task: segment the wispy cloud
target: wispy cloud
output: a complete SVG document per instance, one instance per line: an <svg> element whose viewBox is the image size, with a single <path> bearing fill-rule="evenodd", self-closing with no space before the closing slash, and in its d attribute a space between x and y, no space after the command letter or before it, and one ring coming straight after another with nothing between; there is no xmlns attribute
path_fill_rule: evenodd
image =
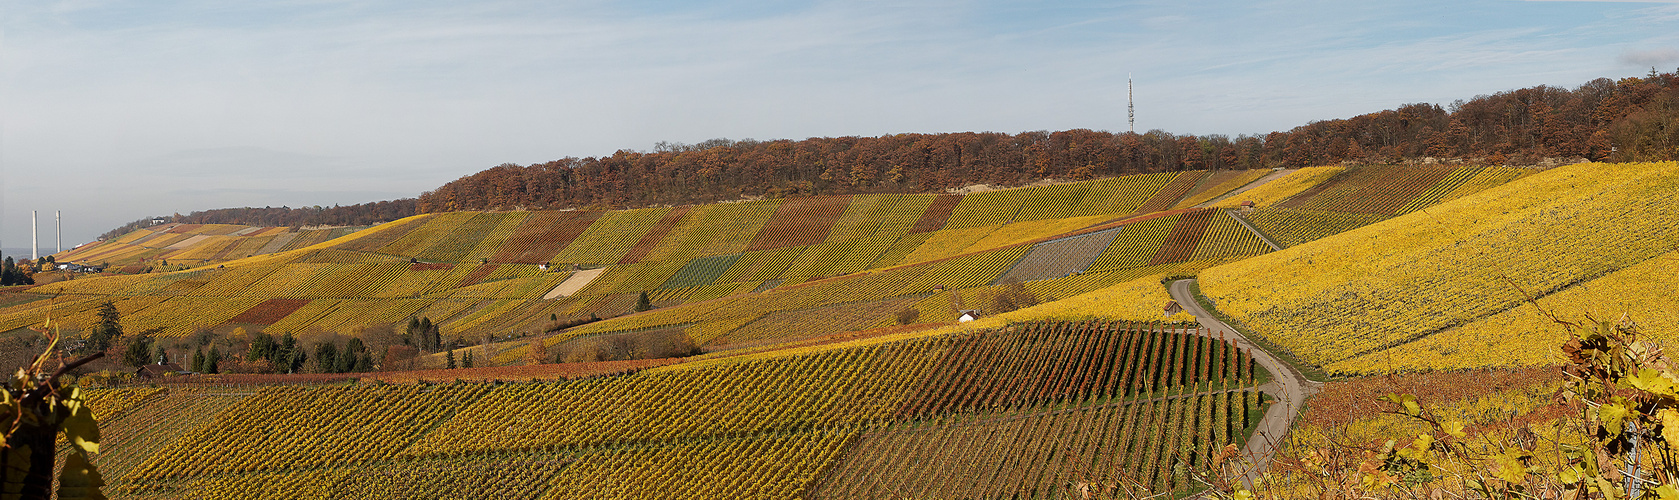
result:
<svg viewBox="0 0 1679 500"><path fill-rule="evenodd" d="M1664 66L1679 62L1679 49L1671 48L1659 48L1643 50L1629 50L1621 54L1618 60L1624 64L1639 66Z"/></svg>

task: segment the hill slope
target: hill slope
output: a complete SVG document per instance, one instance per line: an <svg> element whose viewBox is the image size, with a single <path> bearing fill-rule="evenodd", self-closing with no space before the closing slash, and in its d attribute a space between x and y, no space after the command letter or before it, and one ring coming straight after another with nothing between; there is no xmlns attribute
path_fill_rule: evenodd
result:
<svg viewBox="0 0 1679 500"><path fill-rule="evenodd" d="M1217 209L1157 210L1215 198L1259 177L1246 172L1210 173L1190 171L959 195L857 195L614 211L466 212L415 216L306 245L332 232L211 226L175 225L137 231L99 247L78 249L76 255L148 255L153 259L225 255L234 248L256 248L255 256L185 271L79 279L31 288L28 299L0 309L0 330L14 330L54 315L73 332L96 322L96 305L113 300L127 332L162 338L177 357L191 354L185 338L201 331L224 337L237 331L296 335L308 342L348 335L367 338L378 353L396 337L374 335L423 316L440 326L443 338L457 345L479 345L478 363L516 364L528 359L531 336L556 349L568 339L661 330L687 339L704 349L742 348L903 323L944 323L973 308L987 314L1169 274L1189 274L1222 261L1263 254L1272 249L1236 215ZM1394 210L1427 205L1482 168L1363 167L1348 175L1315 175L1305 170L1275 181L1288 192L1267 203L1328 203L1313 213L1347 213L1358 221L1378 220ZM1159 319L1164 289L1125 285L1137 290L1126 302L1105 307L1102 317L1140 321ZM1383 184L1345 190L1368 180L1418 177L1380 206L1334 205L1337 196L1383 191ZM643 292L659 310L628 315ZM1312 238L1344 228L1314 226L1294 239ZM421 359L421 366L442 366L441 355ZM244 352L232 338L224 350ZM1388 170L1412 176L1367 175ZM594 317L607 320L564 329Z"/></svg>
<svg viewBox="0 0 1679 500"><path fill-rule="evenodd" d="M270 386L229 388L176 385L95 391L95 407L112 450L93 459L121 498L321 498L366 493L394 497L626 498L877 497L890 491L949 492L995 497L1076 489L1076 483L1114 484L1122 476L1159 492L1191 486L1158 463L1204 460L1217 443L1239 440L1263 410L1251 358L1218 339L1120 324L1043 323L993 330L695 366L680 365L605 378L518 384ZM987 474L974 474L975 463L986 463Z"/></svg>
<svg viewBox="0 0 1679 500"><path fill-rule="evenodd" d="M32 293L56 295L55 309L70 327L93 324L93 304L115 299L128 331L175 339L206 328L223 333L237 327L306 336L403 323L410 317L430 317L449 336L475 343L493 336L538 334L559 318L613 317L628 312L638 294L646 293L660 306L696 303L696 308L640 314L574 334L692 324L692 311L726 309L749 315L731 318L737 324L697 338L702 345L732 329L773 330L786 315L759 319L766 314L842 306L875 311L834 328L854 329L885 325L894 311L914 306L929 314L923 321L950 321L963 300L948 296L923 304L930 294L1002 284L1001 277L1030 283L1047 301L1134 278L1138 268L1259 253L1267 249L1222 214L1208 210L1165 212L1136 227L1107 222L1150 204L1167 207L1200 188L1203 172L1160 174L965 195L860 195L598 212L460 212L417 216L359 231L331 241L180 272L81 279L37 287ZM76 255L150 255L180 259L184 250L210 256L224 236L191 234L206 228L183 225L138 232ZM44 303L0 312L6 330L42 320ZM747 333L718 342L757 337Z"/></svg>
<svg viewBox="0 0 1679 500"><path fill-rule="evenodd" d="M1673 250L1679 240L1679 226L1671 219L1671 208L1679 203L1679 162L1634 164L1579 164L1541 172L1484 192L1274 253L1208 269L1201 276L1202 290L1225 312L1269 340L1288 349L1303 360L1348 372L1380 371L1375 357L1360 358L1371 364L1351 365L1338 362L1414 341L1515 308L1523 302L1522 292L1543 296L1640 264ZM1471 347L1452 355L1461 361L1434 366L1476 366L1483 351ZM1403 357L1390 364L1396 368L1411 365Z"/></svg>
<svg viewBox="0 0 1679 500"><path fill-rule="evenodd" d="M1300 227L1300 244L1275 253L1234 211L1196 207L1256 176L1183 172L965 195L863 195L600 212L459 212L411 217L310 245L183 271L83 278L0 294L1 342L30 335L20 328L51 314L65 325L91 325L96 304L112 300L129 332L161 336L173 356L200 342L242 354L241 332L294 333L310 347L341 342L340 333L377 346L380 327L422 316L434 319L448 336L483 336L408 365L425 368L470 355L481 364L514 365L577 353L583 343L611 344L643 333L686 339L710 352L685 358L372 374L195 375L92 393L110 451L95 458L120 498L428 497L446 494L519 498L796 496L810 498L909 496L1066 496L1112 488L1123 476L1153 491L1187 491L1173 463L1200 464L1222 443L1241 442L1265 407L1266 374L1233 344L1190 328L1168 308L1162 277L1200 272L1206 286L1262 276L1279 288L1237 292L1271 311L1300 306L1297 289L1376 294L1421 276L1437 290L1447 283L1420 271L1489 260L1442 260L1442 246L1500 253L1476 258L1508 262L1568 215L1598 217L1568 228L1571 244L1549 247L1554 262L1596 265L1597 275L1543 300L1587 300L1640 287L1630 276L1670 266L1675 250L1622 240L1673 240L1669 226L1603 231L1601 224L1646 219L1672 200L1675 165L1583 165L1529 175L1508 185L1443 203L1489 169L1376 166L1298 172L1265 195L1265 207L1386 220L1314 241L1346 226ZM665 307L549 331L555 318L628 310L642 291ZM1344 341L1341 363L1364 363L1352 350L1381 339L1303 337L1294 347ZM1239 301L1210 290L1221 305L1238 317L1261 318ZM1494 303L1471 287L1453 298L1472 307ZM1045 303L1008 312L993 309L1026 295ZM496 380L492 383L383 383L369 380ZM956 312L978 307L987 318L957 325ZM191 239L198 236L155 231L128 239ZM1397 335L1414 317L1379 317ZM1357 287L1372 276L1383 285L1367 292ZM1539 273L1534 283L1559 282L1556 274Z"/></svg>

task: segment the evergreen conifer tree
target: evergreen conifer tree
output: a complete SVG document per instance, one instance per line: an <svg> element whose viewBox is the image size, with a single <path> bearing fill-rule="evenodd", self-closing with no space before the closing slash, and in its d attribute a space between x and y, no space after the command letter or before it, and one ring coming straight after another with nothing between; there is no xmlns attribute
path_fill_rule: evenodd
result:
<svg viewBox="0 0 1679 500"><path fill-rule="evenodd" d="M336 346L330 342L323 342L316 344L315 351L316 372L321 373L337 373L338 365L338 351Z"/></svg>
<svg viewBox="0 0 1679 500"><path fill-rule="evenodd" d="M152 360L152 348L150 338L144 335L139 335L130 340L123 354L123 362L128 365L137 367L150 364Z"/></svg>
<svg viewBox="0 0 1679 500"><path fill-rule="evenodd" d="M122 330L119 313L112 302L106 301L99 306L98 311L99 322L89 331L87 348L91 351L98 352L108 350L116 340L122 336Z"/></svg>
<svg viewBox="0 0 1679 500"><path fill-rule="evenodd" d="M271 359L271 365L277 373L294 373L301 369L305 360L306 356L298 346L295 337L287 332L281 339Z"/></svg>
<svg viewBox="0 0 1679 500"><path fill-rule="evenodd" d="M653 308L648 295L645 291L639 293L639 295L636 303L634 307L634 312L642 312L650 310Z"/></svg>
<svg viewBox="0 0 1679 500"><path fill-rule="evenodd" d="M20 284L18 279L19 273L17 269L13 258L8 256L4 260L0 265L0 286L10 286Z"/></svg>
<svg viewBox="0 0 1679 500"><path fill-rule="evenodd" d="M273 337L264 332L258 332L252 336L249 351L246 357L246 361L250 362L254 362L258 360L267 360L273 362L278 346Z"/></svg>
<svg viewBox="0 0 1679 500"><path fill-rule="evenodd" d="M349 373L355 371L356 365L360 356L365 355L366 348L363 342L358 338L351 338L343 349L338 354L336 361L336 371L339 373Z"/></svg>

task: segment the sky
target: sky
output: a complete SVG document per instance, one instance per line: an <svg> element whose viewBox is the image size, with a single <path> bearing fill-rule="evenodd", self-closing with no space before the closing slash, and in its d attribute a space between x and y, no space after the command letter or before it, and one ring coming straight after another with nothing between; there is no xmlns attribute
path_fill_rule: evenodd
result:
<svg viewBox="0 0 1679 500"><path fill-rule="evenodd" d="M1177 134L1259 134L1421 102L1441 104L1538 84L1572 88L1598 77L1620 78L1679 68L1679 2L1478 1L1400 2L1292 1L1027 2L983 1L706 1L682 2L529 1L204 1L0 0L0 246L29 248L30 210L39 211L42 246L53 251L52 213L62 211L67 249L140 217L239 206L328 206L409 197L485 168L651 149L660 141L694 143L714 138L769 139L974 131L1126 130L1126 80L1135 80L1136 131L1158 129Z"/></svg>

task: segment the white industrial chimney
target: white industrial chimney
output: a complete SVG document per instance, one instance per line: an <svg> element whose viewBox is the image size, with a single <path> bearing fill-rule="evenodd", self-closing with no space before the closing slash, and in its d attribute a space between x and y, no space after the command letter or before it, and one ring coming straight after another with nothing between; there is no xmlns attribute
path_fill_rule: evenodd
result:
<svg viewBox="0 0 1679 500"><path fill-rule="evenodd" d="M31 212L32 238L32 259L39 259L37 230L36 217L36 211L32 210Z"/></svg>
<svg viewBox="0 0 1679 500"><path fill-rule="evenodd" d="M55 253L63 253L62 242L61 211L55 211L55 231L56 249Z"/></svg>

